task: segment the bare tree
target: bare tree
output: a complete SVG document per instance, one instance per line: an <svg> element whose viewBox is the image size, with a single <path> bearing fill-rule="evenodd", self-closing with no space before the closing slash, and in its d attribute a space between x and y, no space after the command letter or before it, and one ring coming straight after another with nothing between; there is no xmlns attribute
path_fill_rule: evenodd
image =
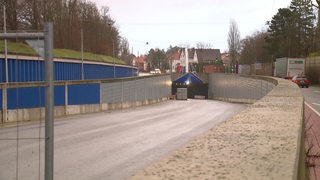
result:
<svg viewBox="0 0 320 180"><path fill-rule="evenodd" d="M318 28L320 28L320 0L316 0L317 4L318 5L314 5L317 9L318 7Z"/></svg>
<svg viewBox="0 0 320 180"><path fill-rule="evenodd" d="M85 0L0 0L0 5L5 5L6 9L6 14L7 30L37 30L42 29L43 23L48 21L54 23L54 48L65 49L70 49L80 51L81 49L81 38L83 38L84 47L84 51L99 54L103 54L118 57L120 49L120 42L121 40L118 29L115 25L115 21L109 16L109 7L102 7L100 10L94 2ZM0 26L2 27L4 23L3 18L3 9L0 7Z"/></svg>
<svg viewBox="0 0 320 180"><path fill-rule="evenodd" d="M10 1L6 1L6 6L7 26L8 30L16 30L18 27L17 14L19 10L18 7L18 1L16 0L12 0Z"/></svg>
<svg viewBox="0 0 320 180"><path fill-rule="evenodd" d="M239 61L240 64L253 64L258 60L261 62L270 62L271 57L266 46L266 38L269 34L265 31L257 31L252 35L247 37L241 40L241 53Z"/></svg>
<svg viewBox="0 0 320 180"><path fill-rule="evenodd" d="M212 45L211 44L199 42L199 43L196 44L197 49L208 49L212 48Z"/></svg>
<svg viewBox="0 0 320 180"><path fill-rule="evenodd" d="M119 57L128 64L132 64L131 61L132 60L131 57L132 57L130 53L129 47L129 43L127 39L125 38L121 38L120 44L119 47L120 51L119 53Z"/></svg>
<svg viewBox="0 0 320 180"><path fill-rule="evenodd" d="M232 64L235 64L238 60L241 47L240 38L240 31L239 33L237 22L236 24L235 20L231 20L230 25L228 37L228 38L229 56L231 60Z"/></svg>

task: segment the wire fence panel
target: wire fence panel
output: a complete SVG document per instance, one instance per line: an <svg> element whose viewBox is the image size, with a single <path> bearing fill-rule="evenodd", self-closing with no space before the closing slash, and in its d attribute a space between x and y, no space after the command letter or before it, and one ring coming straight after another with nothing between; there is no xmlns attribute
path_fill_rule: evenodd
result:
<svg viewBox="0 0 320 180"><path fill-rule="evenodd" d="M146 99L146 79L140 79L136 81L136 88L137 86L136 92L136 96L138 101L142 101Z"/></svg>
<svg viewBox="0 0 320 180"><path fill-rule="evenodd" d="M118 82L105 82L101 84L101 103L112 103L129 102L149 100L163 98L171 96L171 79L170 74L166 76L156 76L143 78L127 80L122 80Z"/></svg>
<svg viewBox="0 0 320 180"><path fill-rule="evenodd" d="M320 57L311 57L306 59L306 74L308 78L309 78L312 83L314 83L319 84L320 82Z"/></svg>
<svg viewBox="0 0 320 180"><path fill-rule="evenodd" d="M257 100L261 98L271 91L274 86L274 84L265 80L240 76L231 74L210 74L209 77L209 97L215 99L223 98L234 99L246 99Z"/></svg>

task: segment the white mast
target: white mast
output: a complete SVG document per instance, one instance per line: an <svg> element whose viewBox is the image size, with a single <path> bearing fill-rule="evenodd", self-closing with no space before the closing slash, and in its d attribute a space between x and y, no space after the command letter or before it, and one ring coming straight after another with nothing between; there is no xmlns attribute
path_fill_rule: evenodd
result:
<svg viewBox="0 0 320 180"><path fill-rule="evenodd" d="M188 48L185 48L185 52L186 62L186 73L190 72L189 71L188 60Z"/></svg>

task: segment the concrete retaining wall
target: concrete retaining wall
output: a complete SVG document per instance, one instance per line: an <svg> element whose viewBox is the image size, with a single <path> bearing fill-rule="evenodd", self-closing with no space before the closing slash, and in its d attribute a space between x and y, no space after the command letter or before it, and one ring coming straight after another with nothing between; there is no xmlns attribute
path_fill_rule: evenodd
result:
<svg viewBox="0 0 320 180"><path fill-rule="evenodd" d="M94 113L102 111L115 110L119 109L123 109L142 106L160 102L164 101L169 99L169 97L163 97L165 98L160 98L140 101L128 102L121 102L102 104L79 105L57 106L55 108L55 117L61 117L71 115L83 114ZM14 122L18 119L20 121L24 121L37 120L44 119L45 115L45 109L43 108L29 108L27 109L23 109L7 110L8 114L8 116L7 114L8 120L5 122ZM0 110L0 115L2 115L2 113Z"/></svg>
<svg viewBox="0 0 320 180"><path fill-rule="evenodd" d="M261 180L266 179L296 180L306 179L305 166L304 133L303 115L304 111L304 100L299 88L293 83L283 79L260 77L254 77L259 81L263 78L269 82L274 82L274 86L271 91L251 105L245 110L227 121L220 124L166 157L134 175L131 179L244 179L257 179ZM247 91L249 97L252 91ZM237 100L243 99L240 95Z"/></svg>

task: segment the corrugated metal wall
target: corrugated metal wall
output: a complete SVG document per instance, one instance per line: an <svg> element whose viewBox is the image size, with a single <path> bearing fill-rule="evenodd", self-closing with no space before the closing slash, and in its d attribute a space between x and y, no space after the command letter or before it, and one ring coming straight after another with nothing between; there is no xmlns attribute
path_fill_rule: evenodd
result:
<svg viewBox="0 0 320 180"><path fill-rule="evenodd" d="M273 83L262 79L258 79L246 77L230 74L210 74L209 77L209 98L217 99L218 98L244 99L248 99L257 100L261 98L271 91L273 89L274 85Z"/></svg>
<svg viewBox="0 0 320 180"><path fill-rule="evenodd" d="M29 82L44 81L44 60L14 59L8 58L8 82ZM100 63L93 64L93 62L89 63L84 63L84 80L103 79L107 79L114 78L114 68L115 70L115 78L119 78L137 76L137 69L129 66L125 66L117 65L114 67L113 65ZM58 61L54 62L54 81L77 80L81 80L82 76L82 64L80 63L69 62L66 59L66 62L62 62ZM5 82L6 78L5 73L5 62L2 57L0 60L0 83Z"/></svg>
<svg viewBox="0 0 320 180"><path fill-rule="evenodd" d="M89 80L98 79L102 79L113 78L113 66L106 66L90 64L85 64L84 67L84 78ZM81 71L80 72L81 74Z"/></svg>
<svg viewBox="0 0 320 180"><path fill-rule="evenodd" d="M8 59L8 81L11 82L26 82L43 81L44 79L44 66L43 61L25 60L18 60ZM5 64L3 58L2 60L3 64L4 72L5 73ZM1 82L5 82L5 76L6 75L4 74Z"/></svg>
<svg viewBox="0 0 320 180"><path fill-rule="evenodd" d="M74 80L81 80L82 76L81 72L82 70L82 65L78 63L73 63L59 62L55 62L54 65L54 79L57 81Z"/></svg>
<svg viewBox="0 0 320 180"><path fill-rule="evenodd" d="M34 60L34 56L31 60L19 57L15 59L11 57L12 58L8 58L8 79L9 83L14 82L35 82L44 81L44 61L39 59ZM44 88L39 86L37 87L32 87L10 88L7 89L7 109L32 108L44 107ZM116 78L123 77L137 76L137 69L127 66L122 66L116 65L116 66L104 64L100 62L90 62L84 65L84 80L101 79L110 79L114 77L114 68L116 71ZM71 105L90 104L100 104L100 84L79 84L77 85L68 85L68 94L69 94L67 102ZM60 60L54 62L54 81L62 81L81 80L82 76L82 64L74 62L62 62ZM60 86L55 86L55 106L62 106L66 105L65 94L65 86L58 85ZM0 57L0 83L4 83L6 81L5 66L5 60ZM1 103L2 101L2 89L1 91ZM2 110L2 102L0 106Z"/></svg>

